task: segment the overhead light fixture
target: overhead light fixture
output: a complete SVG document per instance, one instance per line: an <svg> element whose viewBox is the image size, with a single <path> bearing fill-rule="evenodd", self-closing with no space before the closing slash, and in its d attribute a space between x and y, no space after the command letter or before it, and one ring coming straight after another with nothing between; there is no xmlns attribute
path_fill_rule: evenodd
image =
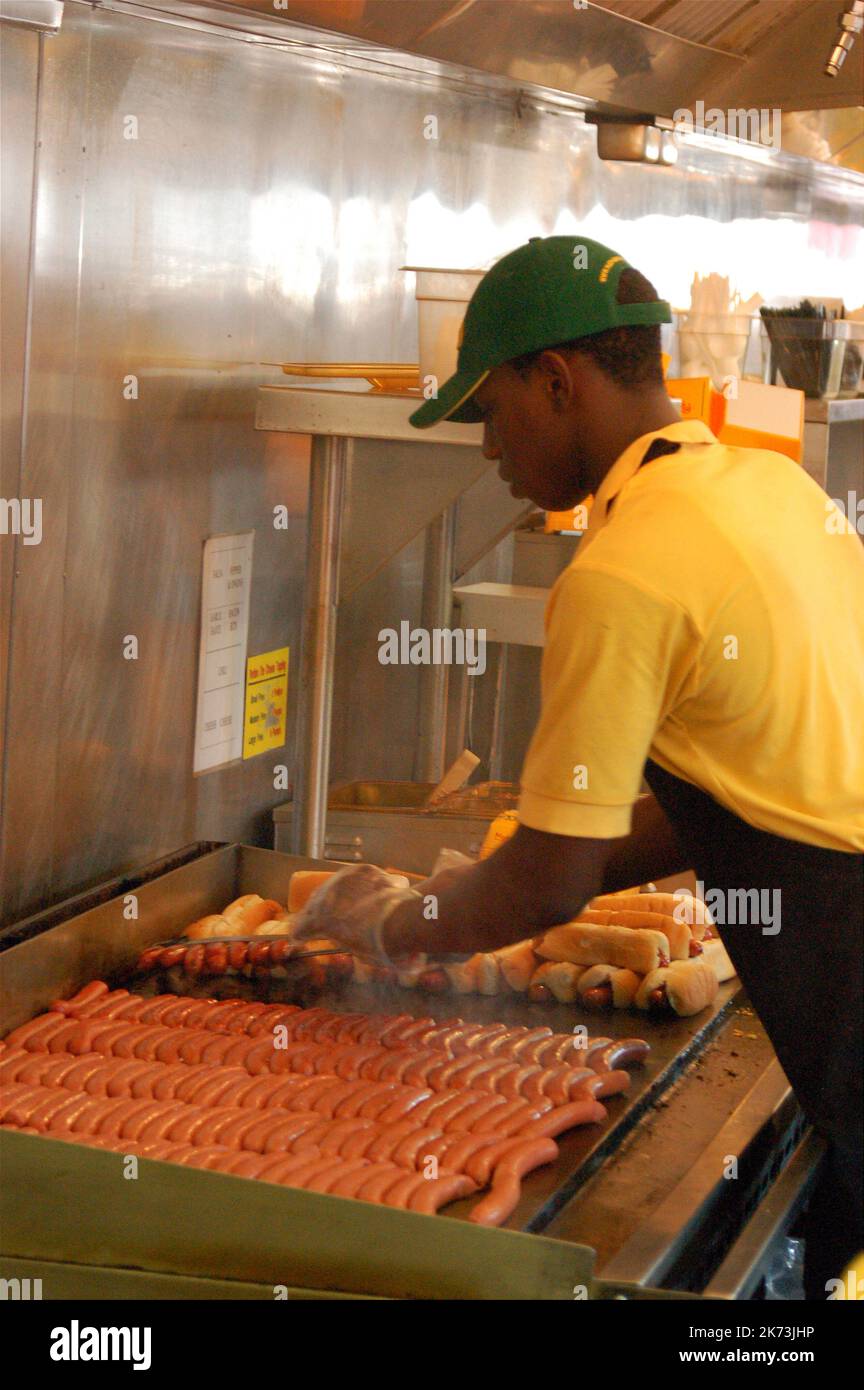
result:
<svg viewBox="0 0 864 1390"><path fill-rule="evenodd" d="M672 165L678 162L678 146L673 132L663 131L661 139L660 162L668 165Z"/></svg>
<svg viewBox="0 0 864 1390"><path fill-rule="evenodd" d="M864 27L864 0L853 0L839 18L840 33L824 69L825 76L836 77L854 43L856 34L860 33Z"/></svg>
<svg viewBox="0 0 864 1390"><path fill-rule="evenodd" d="M55 35L60 29L63 17L64 0L0 0L0 23L14 24Z"/></svg>
<svg viewBox="0 0 864 1390"><path fill-rule="evenodd" d="M597 129L597 154L603 160L627 162L637 162L670 165L677 161L678 149L672 131L663 131L649 120L600 115L590 112L585 118L587 124L595 125Z"/></svg>

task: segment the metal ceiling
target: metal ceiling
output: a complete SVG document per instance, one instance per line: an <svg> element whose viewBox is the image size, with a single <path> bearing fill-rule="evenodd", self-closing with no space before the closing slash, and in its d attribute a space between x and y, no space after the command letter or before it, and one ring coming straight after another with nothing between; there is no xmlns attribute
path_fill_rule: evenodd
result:
<svg viewBox="0 0 864 1390"><path fill-rule="evenodd" d="M527 90L563 95L569 102L607 114L635 113L666 118L701 101L705 108L753 108L808 113L808 129L818 130L818 140L800 152L860 168L864 150L864 125L861 108L864 89L864 34L859 35L838 75L827 77L824 67L837 39L841 13L850 0L602 0L401 0L136 0L92 0L107 7L166 12L207 24L216 22L264 39L277 33L345 56L370 57L396 64L407 59L436 69L441 63ZM838 121L825 113L846 109Z"/></svg>
<svg viewBox="0 0 864 1390"><path fill-rule="evenodd" d="M864 88L864 36L860 37L838 77L828 78L822 71L837 35L844 0L605 0L601 3L561 0L154 0L154 7L188 12L218 9L307 26L385 47L471 68L624 108L666 115L701 98L709 106L721 96L729 103L799 110L861 105Z"/></svg>

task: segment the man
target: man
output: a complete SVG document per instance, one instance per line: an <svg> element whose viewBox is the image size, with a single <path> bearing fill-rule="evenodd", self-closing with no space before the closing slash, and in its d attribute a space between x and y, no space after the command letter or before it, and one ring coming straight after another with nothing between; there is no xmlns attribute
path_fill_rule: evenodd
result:
<svg viewBox="0 0 864 1390"><path fill-rule="evenodd" d="M755 888L760 911L726 914L723 939L809 1120L830 1140L829 1158L811 1210L807 1238L807 1297L825 1298L825 1286L861 1246L861 1018L864 873L864 551L853 528L827 511L825 495L797 464L774 452L721 446L701 421L681 422L663 386L659 327L671 314L648 281L611 250L583 237L536 238L504 258L481 281L467 309L456 374L411 417L419 429L446 418L484 423L484 450L514 494L559 511L595 494L589 525L574 560L553 588L547 611L541 714L522 773L518 832L488 860L409 892L369 866L346 869L307 907L302 933L337 935L356 950L385 957L489 950L571 919L595 895L694 868L700 881L731 904ZM654 795L639 798L643 775Z"/></svg>

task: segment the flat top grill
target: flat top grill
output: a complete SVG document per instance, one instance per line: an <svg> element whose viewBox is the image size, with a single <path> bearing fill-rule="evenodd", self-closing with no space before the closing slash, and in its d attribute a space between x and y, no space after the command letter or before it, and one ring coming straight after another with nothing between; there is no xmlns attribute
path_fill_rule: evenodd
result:
<svg viewBox="0 0 864 1390"><path fill-rule="evenodd" d="M604 1224L592 1215L591 1193L643 1129L654 1121L658 1100L692 1072L718 1033L727 1029L746 1003L738 980L723 984L712 1007L691 1018L662 1018L630 1010L598 1014L567 1005L534 1003L522 994L429 996L379 983L322 992L298 1001L346 1012L406 1013L443 1022L458 1017L467 1021L541 1025L564 1034L583 1024L591 1037L643 1037L652 1048L643 1066L628 1066L631 1082L628 1091L605 1101L609 1117L603 1124L582 1126L558 1138L559 1159L523 1179L521 1201L499 1234L555 1235L580 1260L591 1256L587 1245ZM232 898L253 891L285 901L289 875L297 868L330 867L325 863L242 846L228 846L160 874L137 890L139 918L129 921L123 913L123 898L102 902L0 953L0 1031L4 1033L48 1006L55 997L68 997L91 978L127 984L130 970L143 948L178 934L187 922L220 908ZM316 1202L335 1203L334 1199L248 1181L242 1186L265 1191L236 1198L240 1208L309 1211L303 1223L303 1262L320 1241ZM346 1268L367 1269L371 1241L408 1215L363 1204L369 1211L354 1217L346 1248ZM155 1268L182 1268L215 1276L213 1271L186 1250L180 1258L173 1232L181 1214L165 1210L166 1239L173 1220L171 1264L157 1263ZM182 1176L163 1179L167 1193L182 1189L209 1191L212 1182L236 1181L214 1174L182 1170ZM489 1235L464 1220L472 1204L470 1200L446 1208L468 1241ZM82 1151L75 1168L86 1188L103 1155ZM140 1237L126 1225L126 1208L118 1209L118 1240L136 1242ZM368 1274L352 1274L353 1287L372 1290ZM718 1123L705 1131L712 1134L724 1119L722 1099L713 1108ZM389 1274L376 1268L376 1289L386 1289ZM629 1164L629 1181L638 1187L638 1169ZM247 1260L248 1229L240 1246ZM148 1252L144 1267L155 1267Z"/></svg>
<svg viewBox="0 0 864 1390"><path fill-rule="evenodd" d="M585 1025L590 1037L644 1038L652 1048L644 1065L627 1067L632 1082L627 1091L604 1101L609 1117L602 1125L584 1125L557 1138L560 1154L556 1163L536 1170L522 1181L522 1199L504 1228L534 1233L544 1233L581 1186L605 1163L610 1161L639 1120L703 1050L744 996L737 978L721 986L713 1006L693 1018L659 1018L629 1010L598 1014L569 1005L532 1003L525 994L508 993L494 996L423 996L415 991L377 986L351 986L338 993L323 992L315 998L315 1005L336 1011L381 1014L408 1013L442 1022L458 1017L470 1022L500 1022L533 1027L548 1025L554 1032L569 1033L578 1025ZM465 1218L473 1203L469 1200L448 1206L447 1217Z"/></svg>

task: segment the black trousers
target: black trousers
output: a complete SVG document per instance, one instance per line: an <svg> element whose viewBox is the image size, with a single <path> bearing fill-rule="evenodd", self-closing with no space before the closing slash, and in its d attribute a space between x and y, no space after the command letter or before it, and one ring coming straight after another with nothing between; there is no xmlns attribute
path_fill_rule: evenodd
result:
<svg viewBox="0 0 864 1390"><path fill-rule="evenodd" d="M703 791L675 777L649 760L644 776L687 851L692 849L694 867L707 892L720 889L727 904L733 891L759 890L762 918L720 925L724 943L808 1120L829 1143L828 1154L805 1220L805 1292L808 1299L826 1299L826 1281L840 1276L846 1264L864 1249L864 1136L862 1054L862 1001L864 990L864 857L793 841L756 829L718 804ZM764 930L773 911L779 910L777 921Z"/></svg>

